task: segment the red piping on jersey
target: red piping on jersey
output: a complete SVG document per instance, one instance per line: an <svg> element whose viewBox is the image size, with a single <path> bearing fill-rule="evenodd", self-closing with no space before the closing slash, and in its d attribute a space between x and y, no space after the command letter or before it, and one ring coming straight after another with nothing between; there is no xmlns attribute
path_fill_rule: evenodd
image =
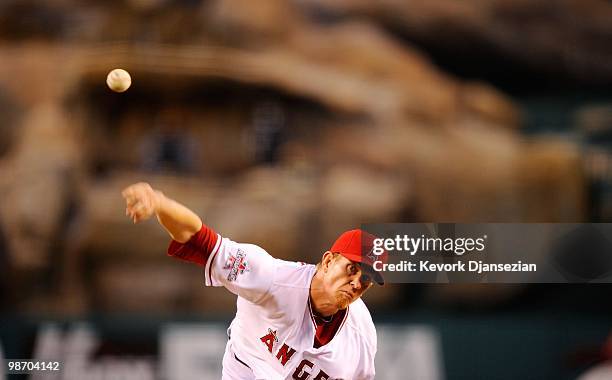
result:
<svg viewBox="0 0 612 380"><path fill-rule="evenodd" d="M308 302L309 315L311 319L315 328L316 331L316 322L314 318L313 312L311 306L311 300L309 295Z"/></svg>
<svg viewBox="0 0 612 380"><path fill-rule="evenodd" d="M212 283L212 267L213 267L212 263L213 263L216 256L220 249L223 242L223 237L220 237L221 240L220 240L216 250L215 251L210 259L211 262L210 263L208 267L208 278L210 279L211 285Z"/></svg>
<svg viewBox="0 0 612 380"><path fill-rule="evenodd" d="M346 312L339 327L338 328L338 332L341 329L347 320L348 318L349 306L347 306L346 311Z"/></svg>

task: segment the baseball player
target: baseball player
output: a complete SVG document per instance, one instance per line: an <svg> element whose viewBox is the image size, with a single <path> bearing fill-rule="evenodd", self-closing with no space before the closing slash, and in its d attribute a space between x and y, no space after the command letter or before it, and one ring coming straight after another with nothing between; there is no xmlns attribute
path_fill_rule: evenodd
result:
<svg viewBox="0 0 612 380"><path fill-rule="evenodd" d="M137 183L126 188L122 193L126 201L126 214L136 223L156 215L158 220L172 238L167 251L168 255L198 264L204 268L206 286L223 286L237 296L237 312L228 330L228 341L223 359L223 379L286 379L309 380L342 379L350 380L373 379L375 374L374 361L377 348L376 330L367 307L360 298L374 281L383 285L382 275L370 269L374 255L361 255L362 240L371 242L372 236L360 230L347 231L341 235L316 265L284 261L271 256L263 249L255 245L238 243L220 235L204 224L194 212L144 183Z"/></svg>

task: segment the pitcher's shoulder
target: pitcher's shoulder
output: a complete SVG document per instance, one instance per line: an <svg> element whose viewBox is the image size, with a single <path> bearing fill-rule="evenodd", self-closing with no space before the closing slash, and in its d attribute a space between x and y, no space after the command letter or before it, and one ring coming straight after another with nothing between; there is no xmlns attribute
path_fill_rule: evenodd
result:
<svg viewBox="0 0 612 380"><path fill-rule="evenodd" d="M282 287L309 289L311 280L317 268L314 265L301 262L286 261L280 259L276 259L276 275L274 285Z"/></svg>

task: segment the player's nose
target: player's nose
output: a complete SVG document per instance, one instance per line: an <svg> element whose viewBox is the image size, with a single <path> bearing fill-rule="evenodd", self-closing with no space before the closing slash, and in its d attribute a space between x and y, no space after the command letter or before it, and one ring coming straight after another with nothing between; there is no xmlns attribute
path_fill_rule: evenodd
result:
<svg viewBox="0 0 612 380"><path fill-rule="evenodd" d="M357 291L361 289L362 286L361 281L361 273L360 271L352 277L350 283L353 289Z"/></svg>

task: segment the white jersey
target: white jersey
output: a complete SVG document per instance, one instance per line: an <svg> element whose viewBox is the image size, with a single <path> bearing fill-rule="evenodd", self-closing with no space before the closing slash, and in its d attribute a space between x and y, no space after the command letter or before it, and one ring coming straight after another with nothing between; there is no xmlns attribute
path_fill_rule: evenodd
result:
<svg viewBox="0 0 612 380"><path fill-rule="evenodd" d="M309 291L311 282L316 270L314 265L284 261L272 257L263 249L253 244L240 244L218 235L217 243L205 266L205 282L207 286L223 286L238 296L237 303L237 313L228 330L229 339L223 361L223 379L287 379L310 380L341 379L349 380L374 379L374 361L377 345L376 331L368 309L360 298L349 306L342 323L331 341L318 348L314 348L314 342L316 327L310 306Z"/></svg>

